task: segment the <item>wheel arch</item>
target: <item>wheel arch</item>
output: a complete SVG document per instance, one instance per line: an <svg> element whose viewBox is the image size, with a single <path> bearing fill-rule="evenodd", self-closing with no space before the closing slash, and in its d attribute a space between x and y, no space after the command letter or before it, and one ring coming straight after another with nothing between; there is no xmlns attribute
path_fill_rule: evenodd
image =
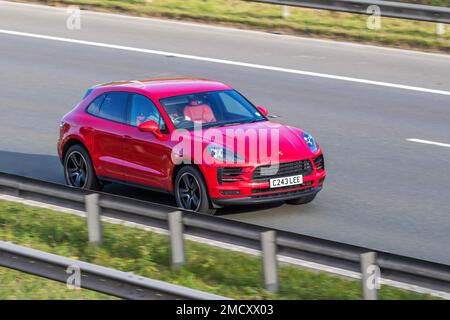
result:
<svg viewBox="0 0 450 320"><path fill-rule="evenodd" d="M94 190L101 190L102 186L103 186L102 182L98 179L97 175L96 168L92 160L92 156L90 155L89 150L83 141L75 137L70 137L64 144L61 151L62 153L61 161L64 168L64 172L66 171L65 166L65 158L68 152L71 148L75 146L79 146L85 151L87 159L84 159L88 162L90 162L90 166L86 163L87 166L91 167L92 171L93 181L89 189ZM66 183L67 181L66 173L64 173L66 178Z"/></svg>
<svg viewBox="0 0 450 320"><path fill-rule="evenodd" d="M88 153L89 155L89 152L86 146L80 139L73 137L69 139L64 143L62 150L61 159L62 164L63 162L67 152L72 146L77 145L81 145Z"/></svg>
<svg viewBox="0 0 450 320"><path fill-rule="evenodd" d="M206 197L208 204L209 208L208 209L204 209L203 213L214 214L216 210L216 208L218 208L213 202L210 195L209 189L208 182L203 171L201 167L195 164L191 163L184 163L184 162L174 166L173 171L172 178L173 192L176 198L176 186L175 188L176 177L180 171L184 168L189 167L197 169L197 171L200 175L200 177L203 181L204 184L206 188Z"/></svg>
<svg viewBox="0 0 450 320"><path fill-rule="evenodd" d="M207 191L209 195L209 189L208 182L203 172L199 166L193 163L186 163L182 162L182 163L174 165L172 173L172 180L171 178L172 184L173 192L175 192L175 183L176 177L178 173L182 168L187 167L189 166L197 169L201 175L202 178L208 190Z"/></svg>

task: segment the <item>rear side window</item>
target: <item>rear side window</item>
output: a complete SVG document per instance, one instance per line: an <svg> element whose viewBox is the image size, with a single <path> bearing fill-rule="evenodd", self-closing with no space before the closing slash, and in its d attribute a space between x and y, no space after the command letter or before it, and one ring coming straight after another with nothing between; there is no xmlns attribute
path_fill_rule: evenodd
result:
<svg viewBox="0 0 450 320"><path fill-rule="evenodd" d="M89 106L87 110L88 112L89 113L93 115L98 115L100 111L100 108L104 100L105 96L106 95L101 95L95 99Z"/></svg>
<svg viewBox="0 0 450 320"><path fill-rule="evenodd" d="M126 92L111 92L98 97L94 100L88 108L87 111L92 114L105 119L117 122L123 123L127 123L126 111L127 109L127 102L129 94Z"/></svg>

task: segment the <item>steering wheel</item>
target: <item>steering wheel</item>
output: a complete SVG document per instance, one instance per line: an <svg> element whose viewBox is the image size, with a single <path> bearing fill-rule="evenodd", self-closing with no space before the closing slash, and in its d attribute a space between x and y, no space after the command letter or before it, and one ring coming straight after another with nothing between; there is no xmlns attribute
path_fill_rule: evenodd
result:
<svg viewBox="0 0 450 320"><path fill-rule="evenodd" d="M180 123L184 121L186 121L184 116L180 116L179 115L171 117L172 121L175 123Z"/></svg>

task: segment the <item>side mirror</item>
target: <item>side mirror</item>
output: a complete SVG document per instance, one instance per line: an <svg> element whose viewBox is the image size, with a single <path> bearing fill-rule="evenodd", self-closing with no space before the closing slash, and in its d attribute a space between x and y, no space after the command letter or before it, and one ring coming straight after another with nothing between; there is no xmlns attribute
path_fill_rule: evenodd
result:
<svg viewBox="0 0 450 320"><path fill-rule="evenodd" d="M147 132L152 133L159 139L163 137L163 135L160 131L159 126L155 121L151 120L141 123L138 127L138 131L139 130L143 132Z"/></svg>
<svg viewBox="0 0 450 320"><path fill-rule="evenodd" d="M265 108L261 106L257 106L257 108L263 115L263 116L267 117L268 116L268 112L266 108L265 110Z"/></svg>

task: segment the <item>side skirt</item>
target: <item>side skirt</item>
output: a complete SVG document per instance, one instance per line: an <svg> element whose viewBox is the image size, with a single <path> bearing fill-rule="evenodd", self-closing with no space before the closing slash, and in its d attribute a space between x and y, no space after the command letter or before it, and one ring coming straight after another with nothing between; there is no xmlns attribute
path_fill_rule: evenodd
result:
<svg viewBox="0 0 450 320"><path fill-rule="evenodd" d="M98 176L98 179L102 182L116 183L133 187L143 189L149 190L150 191L163 193L167 194L174 195L174 192L168 190L150 186L142 184L134 183L118 179L111 178L103 176Z"/></svg>

